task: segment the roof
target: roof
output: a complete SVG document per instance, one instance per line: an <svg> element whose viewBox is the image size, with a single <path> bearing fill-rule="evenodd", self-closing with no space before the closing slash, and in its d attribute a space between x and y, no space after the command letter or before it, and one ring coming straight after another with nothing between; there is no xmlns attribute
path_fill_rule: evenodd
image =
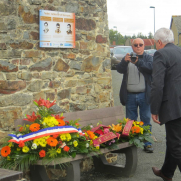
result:
<svg viewBox="0 0 181 181"><path fill-rule="evenodd" d="M173 21L174 23L177 28L178 32L181 32L181 15L173 15L171 19L170 30L172 26Z"/></svg>
<svg viewBox="0 0 181 181"><path fill-rule="evenodd" d="M143 39L145 46L153 46L154 44L154 39ZM131 43L131 45L134 39L130 39Z"/></svg>

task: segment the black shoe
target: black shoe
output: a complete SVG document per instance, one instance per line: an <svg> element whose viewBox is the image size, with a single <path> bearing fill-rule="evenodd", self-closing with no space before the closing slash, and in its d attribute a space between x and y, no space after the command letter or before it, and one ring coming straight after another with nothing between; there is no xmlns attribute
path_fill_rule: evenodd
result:
<svg viewBox="0 0 181 181"><path fill-rule="evenodd" d="M161 171L162 170L157 169L159 168L153 167L152 168L153 172L156 176L160 177L165 181L172 181L172 178L165 177Z"/></svg>
<svg viewBox="0 0 181 181"><path fill-rule="evenodd" d="M147 145L149 146L144 146L144 151L147 153L153 153L153 149L152 145Z"/></svg>

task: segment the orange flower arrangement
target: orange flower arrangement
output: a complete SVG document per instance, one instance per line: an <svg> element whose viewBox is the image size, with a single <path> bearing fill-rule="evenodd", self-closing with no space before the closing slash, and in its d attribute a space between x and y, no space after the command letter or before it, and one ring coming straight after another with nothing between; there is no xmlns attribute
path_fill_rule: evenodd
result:
<svg viewBox="0 0 181 181"><path fill-rule="evenodd" d="M1 154L3 157L7 157L11 152L11 148L8 146L6 146L1 149Z"/></svg>
<svg viewBox="0 0 181 181"><path fill-rule="evenodd" d="M45 150L41 150L39 153L39 155L41 158L46 156L46 154Z"/></svg>
<svg viewBox="0 0 181 181"><path fill-rule="evenodd" d="M67 146L66 146L62 149L67 152L68 152L70 148Z"/></svg>
<svg viewBox="0 0 181 181"><path fill-rule="evenodd" d="M92 140L95 136L95 135L92 131L88 130L87 133Z"/></svg>
<svg viewBox="0 0 181 181"><path fill-rule="evenodd" d="M24 131L24 127L22 125L19 129L19 133L20 132Z"/></svg>
<svg viewBox="0 0 181 181"><path fill-rule="evenodd" d="M145 123L141 121L139 123L141 126Z"/></svg>
<svg viewBox="0 0 181 181"><path fill-rule="evenodd" d="M21 147L24 147L25 146L24 142L20 141L19 145L17 146Z"/></svg>
<svg viewBox="0 0 181 181"><path fill-rule="evenodd" d="M50 137L46 140L47 142L47 144L53 147L55 147L58 143L57 139L53 138L54 137Z"/></svg>
<svg viewBox="0 0 181 181"><path fill-rule="evenodd" d="M57 119L58 123L59 122L58 126L65 126L65 124L64 120L60 119Z"/></svg>
<svg viewBox="0 0 181 181"><path fill-rule="evenodd" d="M33 132L38 131L40 128L40 124L36 123L34 123L30 125L29 130Z"/></svg>
<svg viewBox="0 0 181 181"><path fill-rule="evenodd" d="M140 133L140 127L138 126L133 126L131 130L133 135L135 133Z"/></svg>

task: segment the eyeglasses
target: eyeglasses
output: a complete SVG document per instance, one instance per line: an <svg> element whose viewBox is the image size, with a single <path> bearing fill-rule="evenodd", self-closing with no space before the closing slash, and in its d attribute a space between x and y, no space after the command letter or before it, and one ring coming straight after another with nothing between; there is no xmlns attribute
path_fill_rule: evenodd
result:
<svg viewBox="0 0 181 181"><path fill-rule="evenodd" d="M141 46L142 48L143 44L138 44L134 44L134 47L138 47L138 46L139 45L140 48Z"/></svg>

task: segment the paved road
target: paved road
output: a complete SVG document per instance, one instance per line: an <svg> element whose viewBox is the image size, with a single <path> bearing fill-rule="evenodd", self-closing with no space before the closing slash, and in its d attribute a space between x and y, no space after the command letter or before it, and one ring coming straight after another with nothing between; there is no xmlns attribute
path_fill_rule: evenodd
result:
<svg viewBox="0 0 181 181"><path fill-rule="evenodd" d="M161 181L162 179L157 177L153 175L151 168L153 166L155 166L159 168L161 167L164 159L165 151L166 147L165 146L165 131L164 126L160 126L155 123L152 122L152 132L155 137L157 141L158 142L155 142L153 146L154 148L154 153L145 153L142 149L138 149L138 164L136 172L134 176L129 178L117 177L115 175L107 174L109 173L105 174L96 173L95 171L88 174L86 174L86 176L82 175L82 177L81 181L132 181ZM122 75L118 73L114 70L113 72L112 70L112 81L114 93L114 105L116 106L120 105L118 96L122 78ZM177 169L173 178L174 181L181 181L180 174L179 170Z"/></svg>

